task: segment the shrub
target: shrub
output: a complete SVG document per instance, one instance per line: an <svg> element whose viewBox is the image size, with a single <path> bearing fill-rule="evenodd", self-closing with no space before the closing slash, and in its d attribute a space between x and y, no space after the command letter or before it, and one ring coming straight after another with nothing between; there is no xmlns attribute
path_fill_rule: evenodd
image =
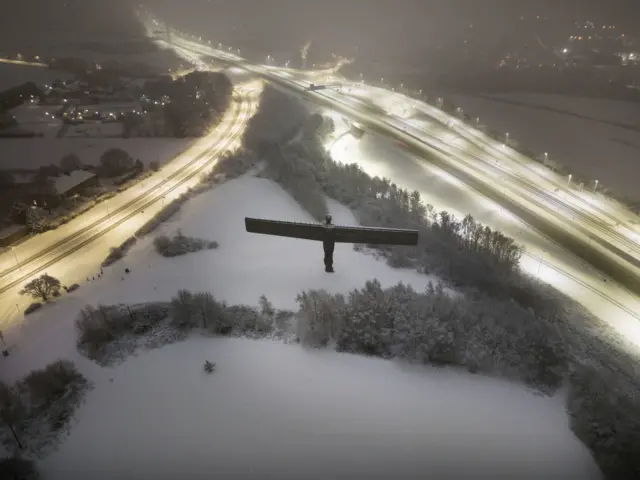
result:
<svg viewBox="0 0 640 480"><path fill-rule="evenodd" d="M158 161L151 161L149 165L150 170L156 172L160 170L160 166Z"/></svg>
<svg viewBox="0 0 640 480"><path fill-rule="evenodd" d="M340 351L385 357L399 357L422 363L463 366L470 369L517 379L544 393L553 393L561 384L568 364L561 340L546 322L514 303L501 305L484 297L453 297L440 286L432 286L423 293L417 293L409 286L399 284L391 288L383 289L380 283L376 280L365 283L364 288L352 291L348 297L328 294L325 290L302 292L297 298L299 306L297 332L299 340L306 346L323 347L333 343Z"/></svg>
<svg viewBox="0 0 640 480"><path fill-rule="evenodd" d="M67 292L72 292L80 288L80 285L76 283L74 284L73 284L67 288Z"/></svg>
<svg viewBox="0 0 640 480"><path fill-rule="evenodd" d="M133 247L137 241L137 237L133 236L123 242L120 246L116 247L112 247L109 254L100 266L106 267L111 265L124 257L129 250Z"/></svg>
<svg viewBox="0 0 640 480"><path fill-rule="evenodd" d="M47 407L64 396L71 389L76 389L87 384L86 379L78 372L73 363L67 360L59 360L47 365L43 370L35 370L28 374L20 383L19 389L28 394L30 408L42 409Z"/></svg>
<svg viewBox="0 0 640 480"><path fill-rule="evenodd" d="M79 170L82 166L80 158L74 153L70 153L62 157L60 161L60 169L64 172L68 173L75 170Z"/></svg>
<svg viewBox="0 0 640 480"><path fill-rule="evenodd" d="M126 173L134 168L135 162L133 158L125 151L117 148L111 148L104 152L100 159L101 168L104 175L110 177L115 177Z"/></svg>
<svg viewBox="0 0 640 480"><path fill-rule="evenodd" d="M212 183L218 183L219 178L232 179L237 178L248 172L258 164L259 160L258 156L252 151L243 148L233 153L227 152L221 156L213 170L208 175L207 180Z"/></svg>
<svg viewBox="0 0 640 480"><path fill-rule="evenodd" d="M24 314L27 315L34 312L38 310L43 306L42 304L38 302L33 302L35 303L31 303L24 311Z"/></svg>
<svg viewBox="0 0 640 480"><path fill-rule="evenodd" d="M3 445L8 448L14 448L17 442L26 454L40 456L46 454L45 450L56 445L61 435L68 430L69 423L75 410L82 400L86 392L91 386L90 382L78 372L73 363L67 360L58 360L39 370L34 370L10 387L0 383L0 413L5 424L11 426L12 436L3 438Z"/></svg>
<svg viewBox="0 0 640 480"><path fill-rule="evenodd" d="M218 247L218 243L214 241L209 241L201 239L184 236L179 230L178 233L171 238L164 236L159 236L154 239L154 246L156 251L161 255L165 257L173 257L199 251L203 249L214 249Z"/></svg>
<svg viewBox="0 0 640 480"><path fill-rule="evenodd" d="M573 432L591 451L606 479L640 478L640 459L637 454L640 450L640 409L637 403L638 389L634 379L626 379L603 368L596 369L590 366L576 365L572 370L569 383L569 394L567 398L567 410L570 416L570 425Z"/></svg>
<svg viewBox="0 0 640 480"><path fill-rule="evenodd" d="M8 480L38 480L41 478L34 461L18 457L10 457L8 458L4 458L0 460L0 478Z"/></svg>
<svg viewBox="0 0 640 480"><path fill-rule="evenodd" d="M212 362L208 361L205 361L204 367L204 371L208 374L210 374L214 372L216 368L216 364Z"/></svg>
<svg viewBox="0 0 640 480"><path fill-rule="evenodd" d="M151 303L128 307L120 305L114 306L106 306L100 305L96 308L90 306L84 307L76 320L77 344L79 348L87 353L90 359L100 355L109 344L129 334L139 335L147 332L157 325L168 316L168 309L164 304Z"/></svg>

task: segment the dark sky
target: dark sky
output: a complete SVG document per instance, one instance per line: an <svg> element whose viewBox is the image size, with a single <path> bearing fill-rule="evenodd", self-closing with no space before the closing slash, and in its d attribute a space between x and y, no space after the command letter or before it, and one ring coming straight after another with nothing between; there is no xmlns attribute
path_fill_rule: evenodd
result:
<svg viewBox="0 0 640 480"><path fill-rule="evenodd" d="M491 35L518 28L517 22L520 16L548 16L558 21L591 20L618 24L631 34L640 22L640 0L317 0L148 0L145 4L174 24L214 39L233 42L242 38L253 39L278 50L278 43L304 43L305 38L314 40L344 52L347 45L367 46L383 51L456 40L467 33L464 29L473 23L476 34Z"/></svg>
<svg viewBox="0 0 640 480"><path fill-rule="evenodd" d="M425 48L440 44L458 44L475 34L475 41L489 39L495 43L508 42L508 32L520 30L519 18L540 15L567 21L590 19L620 25L630 35L640 31L640 0L242 0L147 0L143 3L176 26L219 41L264 48L270 52L296 51L307 40L315 41L312 49L351 55L357 45L361 56L365 50L381 57L413 55ZM47 42L50 31L59 36L69 35L93 40L97 37L123 38L134 33L135 27L130 9L142 0L21 0L13 2L0 18L0 50L11 47L24 48L25 44Z"/></svg>

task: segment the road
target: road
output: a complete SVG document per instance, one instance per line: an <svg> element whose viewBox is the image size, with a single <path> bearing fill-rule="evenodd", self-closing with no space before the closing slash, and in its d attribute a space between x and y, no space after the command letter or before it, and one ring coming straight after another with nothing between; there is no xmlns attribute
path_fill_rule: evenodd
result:
<svg viewBox="0 0 640 480"><path fill-rule="evenodd" d="M111 247L119 245L168 203L198 183L202 174L214 166L219 155L238 146L243 132L249 119L255 113L259 91L259 81L253 85L236 88L232 105L219 125L159 171L116 196L99 204L82 215L54 230L31 238L0 256L0 330L4 330L22 320L22 311L31 301L18 293L22 286L31 279L44 272L59 278L63 284L83 283L98 271L100 262L105 258Z"/></svg>
<svg viewBox="0 0 640 480"><path fill-rule="evenodd" d="M379 103L376 109L362 103L362 98L328 90L309 92L307 87L314 77L307 72L282 71L277 68L251 64L239 57L187 39L174 40L173 48L182 57L206 68L206 62L202 62L201 55L207 55L252 72L276 84L296 92L317 103L349 117L375 132L402 142L406 148L462 183L468 188L506 209L525 222L525 227L537 233L548 245L564 247L560 251L526 255L523 264L528 264L533 273L546 272L545 277L563 291L613 326L637 346L640 342L640 301L637 295L640 290L640 271L637 264L638 247L629 215L618 215L621 206L592 198L577 190L564 188L556 197L540 185L552 189L561 182L552 176L546 179L534 171L532 163L522 165L514 152L501 145L492 144L472 129L455 125L452 130L448 123L450 118L433 112L433 107L422 104L428 121L413 124L401 116L381 114ZM400 176L401 166L390 166L386 176L395 181ZM539 252L539 246L523 242L527 252ZM604 272L604 276L577 259L576 255ZM409 99L412 110L420 102ZM324 72L316 77L320 80L327 80Z"/></svg>

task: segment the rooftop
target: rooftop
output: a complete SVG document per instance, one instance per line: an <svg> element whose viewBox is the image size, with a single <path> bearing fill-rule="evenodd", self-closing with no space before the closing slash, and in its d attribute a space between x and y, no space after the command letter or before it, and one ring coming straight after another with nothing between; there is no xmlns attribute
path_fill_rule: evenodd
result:
<svg viewBox="0 0 640 480"><path fill-rule="evenodd" d="M87 171L81 170L76 170L71 172L67 175L62 173L59 177L53 177L54 187L57 194L63 194L67 192L74 187L78 185L95 176L95 174Z"/></svg>

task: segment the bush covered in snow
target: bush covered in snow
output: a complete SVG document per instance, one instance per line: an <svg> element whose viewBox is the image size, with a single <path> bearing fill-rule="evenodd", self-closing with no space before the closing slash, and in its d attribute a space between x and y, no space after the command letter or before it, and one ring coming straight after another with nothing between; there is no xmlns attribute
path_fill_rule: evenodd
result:
<svg viewBox="0 0 640 480"><path fill-rule="evenodd" d="M136 243L137 239L134 237L130 237L119 246L117 247L112 247L109 254L101 264L102 267L106 267L111 265L124 257L130 248Z"/></svg>
<svg viewBox="0 0 640 480"><path fill-rule="evenodd" d="M186 236L179 230L173 237L163 236L165 235L159 236L154 239L154 247L157 253L165 257L173 257L199 251L205 249L214 249L219 246L217 242Z"/></svg>
<svg viewBox="0 0 640 480"><path fill-rule="evenodd" d="M43 369L33 371L14 385L0 384L0 410L2 414L2 444L10 450L22 450L34 455L43 455L47 449L55 446L61 436L68 428L73 415L91 384L83 375L78 372L74 364L67 360L58 360L48 365Z"/></svg>
<svg viewBox="0 0 640 480"><path fill-rule="evenodd" d="M198 332L216 335L226 335L243 336L251 338L276 338L285 339L292 335L290 331L291 323L294 313L286 310L276 310L264 295L260 299L258 308L242 305L229 306L216 300L209 292L191 292L187 290L180 290L169 304L155 303L128 306L123 305L84 307L76 321L77 347L81 353L102 366L111 365L123 360L139 348L155 348L184 339L192 332Z"/></svg>
<svg viewBox="0 0 640 480"><path fill-rule="evenodd" d="M514 303L504 305L499 309L485 298L466 297L445 292L441 285L431 286L423 293L416 292L409 286L400 284L384 290L378 280L366 282L365 288L353 291L347 296L330 294L325 291L306 291L296 297L300 307L298 318L298 332L301 343L312 346L336 345L337 350L389 358L398 357L413 362L441 365L462 366L471 371L503 376L520 381L545 393L552 393L560 386L567 368L567 361L561 338L547 322Z"/></svg>
<svg viewBox="0 0 640 480"><path fill-rule="evenodd" d="M570 416L571 428L578 438L590 448L597 463L607 479L640 478L640 414L638 403L638 392L637 379L628 378L598 369L581 365L575 365L569 377L569 393L567 401L567 410Z"/></svg>
<svg viewBox="0 0 640 480"><path fill-rule="evenodd" d="M113 345L122 340L126 343L135 343L135 337L146 334L151 331L163 321L168 315L169 309L167 305L159 303L144 304L130 306L120 305L108 306L100 305L96 307L88 306L82 309L76 321L77 345L80 352L101 364L107 364L120 354L121 345Z"/></svg>
<svg viewBox="0 0 640 480"><path fill-rule="evenodd" d="M39 480L41 477L34 461L18 457L12 457L8 458L0 459L0 478L8 480Z"/></svg>
<svg viewBox="0 0 640 480"><path fill-rule="evenodd" d="M240 177L258 165L259 159L255 152L242 148L234 152L227 152L220 157L215 167L208 175L207 181L211 183L219 183L218 179L222 178L228 180Z"/></svg>

